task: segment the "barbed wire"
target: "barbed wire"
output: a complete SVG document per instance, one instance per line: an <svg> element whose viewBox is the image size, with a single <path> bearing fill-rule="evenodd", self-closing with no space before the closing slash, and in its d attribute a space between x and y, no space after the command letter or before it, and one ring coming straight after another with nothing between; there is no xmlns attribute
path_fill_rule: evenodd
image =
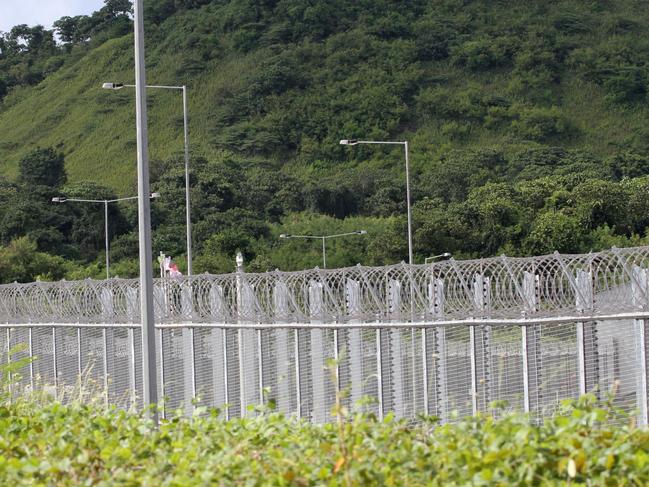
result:
<svg viewBox="0 0 649 487"><path fill-rule="evenodd" d="M379 267L358 266L336 269L319 269L291 272L276 271L263 273L236 272L222 275L203 274L189 277L156 279L154 283L155 323L269 323L312 322L329 323L402 321L411 323L473 318L518 319L522 316L546 317L584 313L593 316L646 309L649 304L647 279L649 264L649 246L574 255L555 254L525 258L500 257L458 261L453 259L422 265L399 264ZM0 286L0 321L7 323L139 323L138 279L107 279L4 284Z"/></svg>

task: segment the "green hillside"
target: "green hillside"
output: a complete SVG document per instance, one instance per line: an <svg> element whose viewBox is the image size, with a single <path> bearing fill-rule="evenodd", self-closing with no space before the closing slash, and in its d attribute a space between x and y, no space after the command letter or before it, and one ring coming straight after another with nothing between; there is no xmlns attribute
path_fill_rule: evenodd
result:
<svg viewBox="0 0 649 487"><path fill-rule="evenodd" d="M319 247L303 241L278 242L279 233L343 231L367 226L368 238L341 240L332 247L331 265L380 264L406 258L403 155L398 148L340 147L340 138L410 141L417 259L447 251L463 256L561 251L576 252L642 242L648 222L644 210L649 168L647 92L649 84L649 4L639 0L558 1L532 0L521 2L453 0L370 1L318 0L162 0L146 2L147 79L150 84L188 85L197 268L216 272L231 269L234 250L243 249L255 269L296 268L319 264ZM8 256L11 241L26 235L40 252L60 256L86 270L65 270L63 275L101 274L102 215L88 208L42 206L37 212L21 199L31 180L20 175L36 149L50 147L65 157L67 186L41 188L44 202L50 194L133 193L136 186L134 92L101 90L102 81L133 82L132 34L123 0L106 0L106 7L92 16L58 24L59 45L43 41L48 31L13 30L0 38L0 136L1 204L6 215L0 226L0 238ZM149 127L153 187L164 194L154 209L154 251L183 254L182 106L179 92L150 90ZM115 209L114 259L125 263L120 275L133 273L134 211L126 205ZM17 218L15 208L23 208L25 219ZM43 228L57 224L58 230L45 232Z"/></svg>

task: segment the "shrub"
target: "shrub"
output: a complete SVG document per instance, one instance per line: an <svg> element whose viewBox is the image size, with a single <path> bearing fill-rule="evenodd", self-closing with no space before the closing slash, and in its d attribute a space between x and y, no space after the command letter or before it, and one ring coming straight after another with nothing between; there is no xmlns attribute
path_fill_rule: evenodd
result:
<svg viewBox="0 0 649 487"><path fill-rule="evenodd" d="M75 402L66 406L44 399L9 401L5 394L0 405L0 429L4 432L0 448L0 477L6 485L24 484L27 478L33 484L74 485L414 485L646 485L649 480L649 455L646 449L649 436L647 429L635 428L632 419L597 406L592 396L585 396L579 401L564 402L558 415L538 424L519 414L493 419L498 414L484 414L436 427L434 417L413 426L394 419L390 413L383 422L370 415L350 414L340 407L333 408L339 422L318 426L262 408L246 419L221 420L218 411L199 407L192 418L173 417L156 428L144 415ZM492 404L494 413L503 405ZM614 418L623 423L608 424Z"/></svg>
<svg viewBox="0 0 649 487"><path fill-rule="evenodd" d="M544 140L550 137L563 134L568 131L569 125L567 121L557 107L546 108L538 107L523 108L519 113L518 119L511 122L511 128L522 138L539 141Z"/></svg>

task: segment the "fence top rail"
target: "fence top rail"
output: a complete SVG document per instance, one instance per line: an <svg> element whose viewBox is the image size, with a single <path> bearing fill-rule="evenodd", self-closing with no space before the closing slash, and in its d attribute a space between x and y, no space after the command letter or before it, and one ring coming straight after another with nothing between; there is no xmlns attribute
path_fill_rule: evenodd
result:
<svg viewBox="0 0 649 487"><path fill-rule="evenodd" d="M582 254L554 254L532 257L499 257L469 260L453 260L415 265L403 263L379 267L357 266L335 269L314 269L294 272L274 271L263 273L236 272L219 275L204 274L188 277L154 279L155 320L160 323L231 323L326 322L330 323L392 321L424 322L432 320L501 319L585 314L593 315L649 309L649 289L646 270L649 266L649 246ZM68 323L81 322L110 323L139 323L139 279L114 279L0 284L0 323Z"/></svg>

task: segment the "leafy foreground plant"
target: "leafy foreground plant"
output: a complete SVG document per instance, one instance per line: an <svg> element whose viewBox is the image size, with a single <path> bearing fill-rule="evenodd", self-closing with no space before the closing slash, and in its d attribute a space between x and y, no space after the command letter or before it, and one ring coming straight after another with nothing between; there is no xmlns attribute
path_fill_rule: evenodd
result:
<svg viewBox="0 0 649 487"><path fill-rule="evenodd" d="M649 481L649 430L634 427L632 419L617 427L605 422L613 418L607 410L596 408L593 396L586 396L578 402L566 403L568 414L552 418L537 426L523 415L511 415L498 420L485 416L467 418L455 424L431 426L434 421L412 426L388 416L382 423L370 415L355 414L338 424L317 425L269 411L255 411L256 417L226 421L219 419L219 411L199 408L195 417L165 420L157 430L144 415L78 403L63 405L50 401L24 399L12 402L5 399L0 407L0 481L4 486L13 483L37 485L211 485L530 485L563 484L610 485L646 485Z"/></svg>

